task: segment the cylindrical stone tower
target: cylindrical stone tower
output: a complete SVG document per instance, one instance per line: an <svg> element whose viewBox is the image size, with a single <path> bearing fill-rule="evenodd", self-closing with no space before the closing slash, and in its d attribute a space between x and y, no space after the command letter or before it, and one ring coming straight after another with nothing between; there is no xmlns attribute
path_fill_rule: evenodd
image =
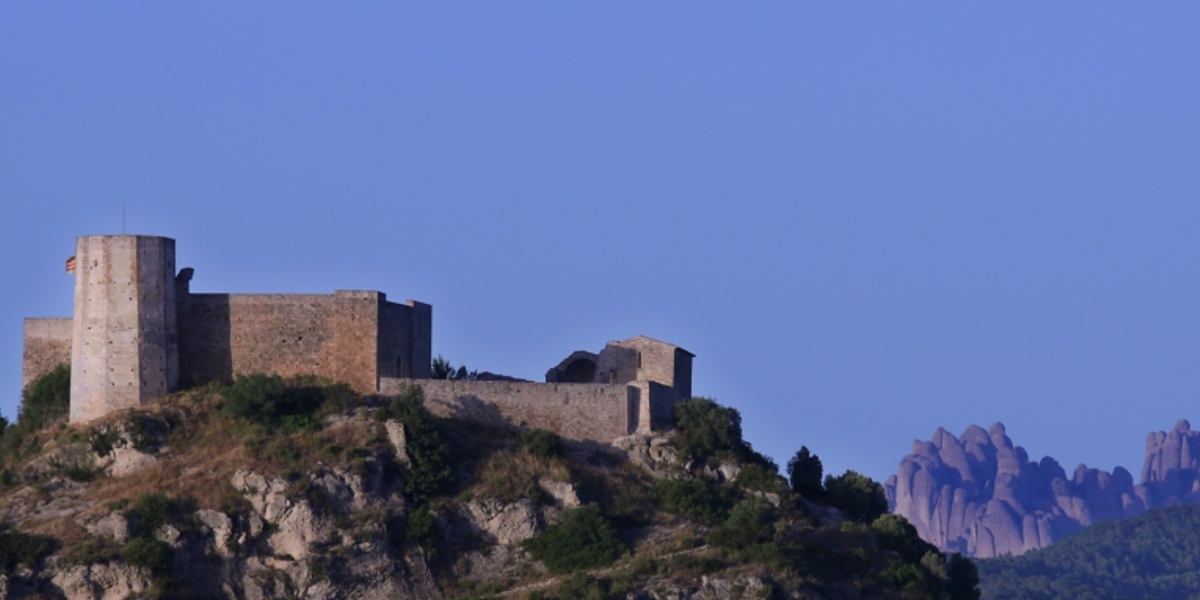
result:
<svg viewBox="0 0 1200 600"><path fill-rule="evenodd" d="M114 411L135 406L166 395L177 387L178 364L175 285L175 240L163 237L130 235L83 236L77 239L71 374L70 419L72 423L88 422Z"/></svg>

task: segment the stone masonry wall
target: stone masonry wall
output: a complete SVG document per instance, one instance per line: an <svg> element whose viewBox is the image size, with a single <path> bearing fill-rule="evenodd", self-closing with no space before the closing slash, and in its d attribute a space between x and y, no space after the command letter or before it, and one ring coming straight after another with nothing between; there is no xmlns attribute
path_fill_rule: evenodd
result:
<svg viewBox="0 0 1200 600"><path fill-rule="evenodd" d="M264 373L285 376L316 374L347 383L360 393L375 393L377 384L379 292L339 292L333 295L259 295L191 294L180 305L180 363L184 382L197 382L209 380L229 381L237 374Z"/></svg>
<svg viewBox="0 0 1200 600"><path fill-rule="evenodd" d="M77 239L73 334L71 346L71 396L70 421L74 423L88 422L116 410L133 407L165 395L178 384L172 349L176 341L175 268L175 240L155 236L114 235L110 236L85 236Z"/></svg>
<svg viewBox="0 0 1200 600"><path fill-rule="evenodd" d="M639 412L636 401L639 394L639 387L622 384L506 382L497 381L414 380L383 378L380 383L380 394L396 395L404 384L416 384L424 390L427 406L432 413L444 417L467 418L489 422L544 428L570 440L608 442L631 433L631 418Z"/></svg>
<svg viewBox="0 0 1200 600"><path fill-rule="evenodd" d="M22 385L26 386L34 380L50 371L60 364L69 364L71 359L71 350L73 330L72 318L27 318L24 322L24 341Z"/></svg>
<svg viewBox="0 0 1200 600"><path fill-rule="evenodd" d="M430 305L410 300L405 304L386 302L380 303L378 354L379 376L384 377L414 378L422 379L431 377L431 332L432 310Z"/></svg>
<svg viewBox="0 0 1200 600"><path fill-rule="evenodd" d="M618 342L610 342L610 344L636 350L641 356L637 366L637 379L645 379L659 382L672 387L677 384L675 377L675 364L678 347L642 337L637 337Z"/></svg>

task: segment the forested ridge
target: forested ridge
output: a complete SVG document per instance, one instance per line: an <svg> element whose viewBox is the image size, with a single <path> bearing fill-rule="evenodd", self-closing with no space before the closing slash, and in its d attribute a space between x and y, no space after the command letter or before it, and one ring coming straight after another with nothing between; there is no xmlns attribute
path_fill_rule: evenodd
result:
<svg viewBox="0 0 1200 600"><path fill-rule="evenodd" d="M1016 557L977 560L984 600L1131 600L1135 599L1186 600L1200 599L1200 505L1193 504L1156 509L1135 517L1100 522L1049 547Z"/></svg>

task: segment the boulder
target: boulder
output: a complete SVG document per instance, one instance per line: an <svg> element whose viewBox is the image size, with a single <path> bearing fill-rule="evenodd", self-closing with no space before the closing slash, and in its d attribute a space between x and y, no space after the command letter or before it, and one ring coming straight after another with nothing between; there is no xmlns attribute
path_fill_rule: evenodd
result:
<svg viewBox="0 0 1200 600"><path fill-rule="evenodd" d="M86 530L93 535L109 537L119 544L124 544L129 538L129 521L123 514L117 511L114 511L109 514L93 522L83 524Z"/></svg>
<svg viewBox="0 0 1200 600"><path fill-rule="evenodd" d="M573 485L568 482L556 481L543 478L539 480L539 486L543 491L554 499L557 506L562 507L576 507L582 505Z"/></svg>
<svg viewBox="0 0 1200 600"><path fill-rule="evenodd" d="M123 563L114 562L106 564L80 565L60 571L51 579L51 583L60 589L67 600L122 600L128 597L134 597L149 590L151 583L143 571Z"/></svg>
<svg viewBox="0 0 1200 600"><path fill-rule="evenodd" d="M123 477L134 474L159 462L154 456L139 451L131 447L121 447L114 449L110 455L110 462L104 468L105 473L113 477Z"/></svg>
<svg viewBox="0 0 1200 600"><path fill-rule="evenodd" d="M215 551L222 556L228 558L234 554L230 548L230 541L234 532L233 522L225 513L209 509L202 509L196 512L197 520L203 524L212 532Z"/></svg>
<svg viewBox="0 0 1200 600"><path fill-rule="evenodd" d="M473 500L462 505L460 513L469 523L476 533L481 534L497 543L508 545L515 545L536 535L540 528L539 512L536 505L528 499L523 498L507 505L495 499Z"/></svg>

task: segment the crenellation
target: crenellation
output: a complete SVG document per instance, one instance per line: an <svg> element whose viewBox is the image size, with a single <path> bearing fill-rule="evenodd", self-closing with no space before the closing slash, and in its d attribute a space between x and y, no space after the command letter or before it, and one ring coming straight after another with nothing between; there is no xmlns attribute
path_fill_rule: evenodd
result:
<svg viewBox="0 0 1200 600"><path fill-rule="evenodd" d="M191 292L193 268L175 269L175 241L162 236L81 236L76 243L74 317L67 319L26 319L23 376L25 384L67 361L71 368L71 423L87 422L167 395L179 387L211 381L229 382L241 374L315 375L342 382L363 394L395 394L406 384L423 388L431 410L438 415L500 421L514 425L547 428L571 440L608 442L624 435L670 428L673 404L691 396L691 352L644 336L609 342L600 353L578 351L547 372L545 384L494 376L489 380L432 380L432 306L418 301L390 302L382 291L338 290L331 294L231 294Z"/></svg>

